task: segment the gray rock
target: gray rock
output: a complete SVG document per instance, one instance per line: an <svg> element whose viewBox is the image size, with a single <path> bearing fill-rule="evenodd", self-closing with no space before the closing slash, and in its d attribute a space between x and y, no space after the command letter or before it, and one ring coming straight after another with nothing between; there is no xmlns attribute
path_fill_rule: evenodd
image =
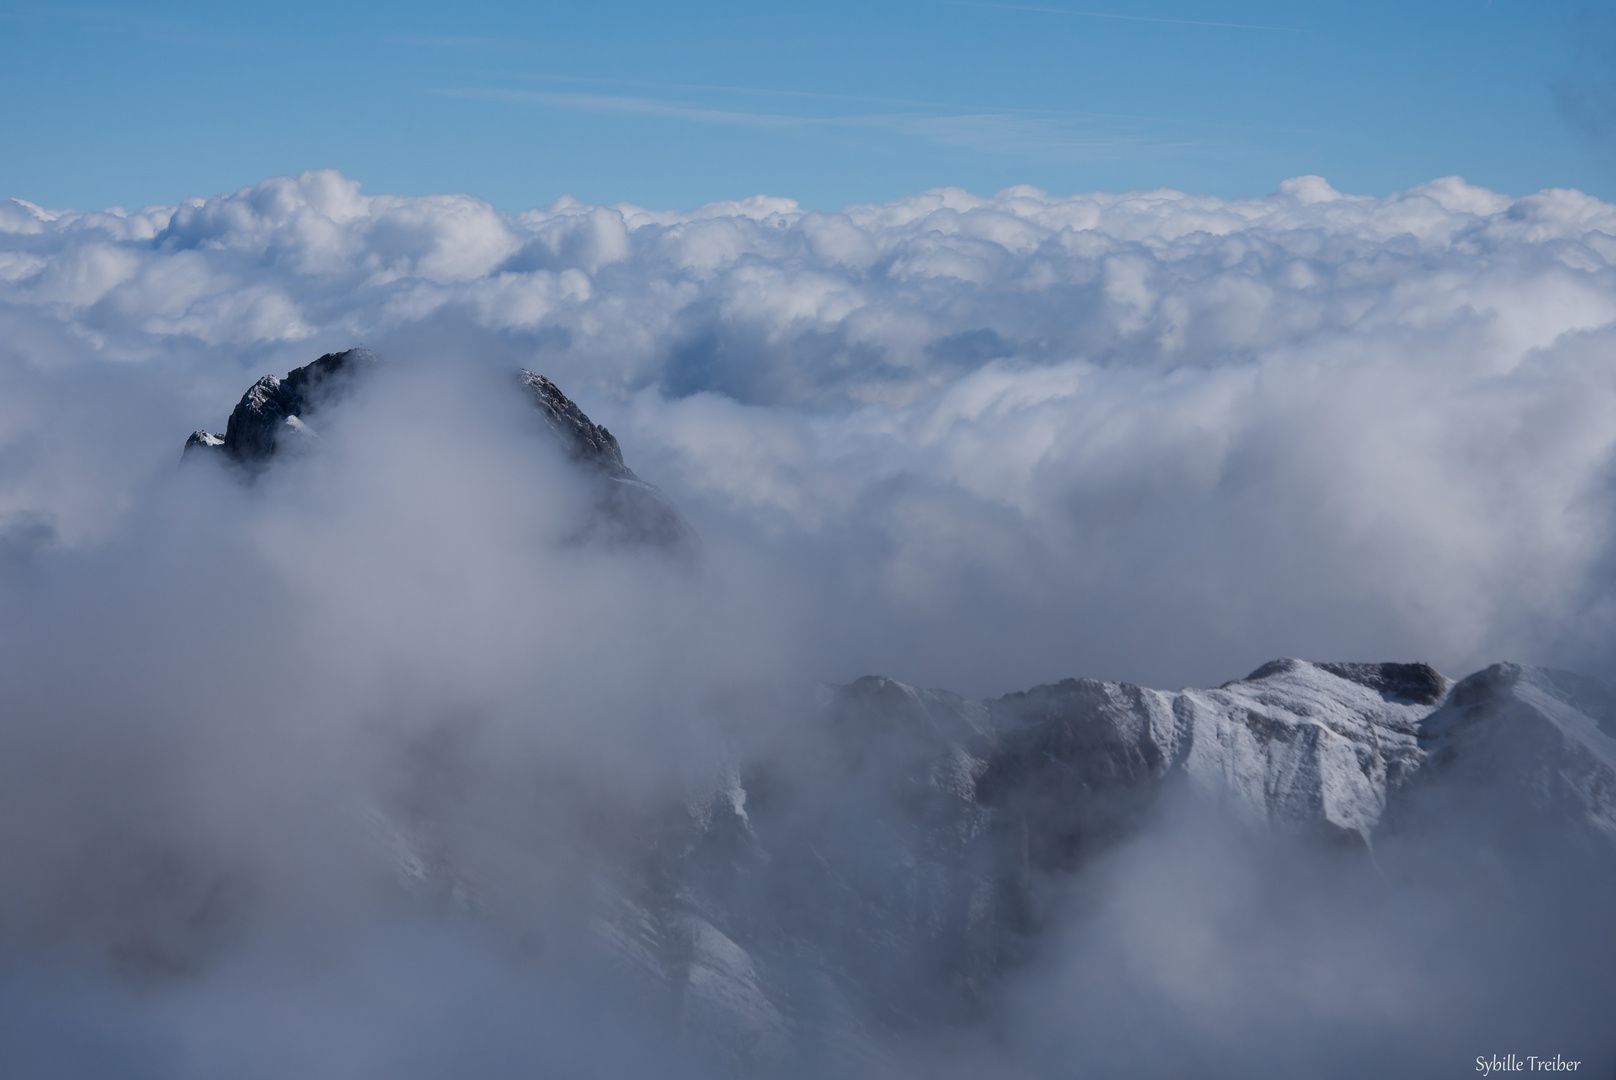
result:
<svg viewBox="0 0 1616 1080"><path fill-rule="evenodd" d="M572 459L587 466L598 469L612 478L637 481L635 474L626 466L617 440L605 427L597 425L549 379L528 369L522 369L519 377L550 429L556 433Z"/></svg>
<svg viewBox="0 0 1616 1080"><path fill-rule="evenodd" d="M523 368L518 376L548 428L555 434L569 457L597 482L595 513L575 537L579 542L623 546L646 545L665 549L693 558L697 547L695 532L658 488L640 479L625 463L618 442L606 427L596 424L547 377Z"/></svg>
<svg viewBox="0 0 1616 1080"><path fill-rule="evenodd" d="M195 431L187 438L182 455L182 460L189 457L192 453L208 454L214 451L222 451L225 436L221 433L211 433L200 429Z"/></svg>
<svg viewBox="0 0 1616 1080"><path fill-rule="evenodd" d="M262 468L274 455L288 435L304 435L312 432L303 418L348 391L362 371L373 366L379 358L368 350L358 348L324 355L308 365L292 370L284 380L268 375L259 379L243 396L230 416L222 445L224 454L237 464L252 469Z"/></svg>
<svg viewBox="0 0 1616 1080"><path fill-rule="evenodd" d="M348 391L362 372L378 363L378 357L368 350L358 348L326 354L311 363L291 371L284 380L268 374L254 383L235 406L223 435L197 430L187 439L182 457L216 454L251 474L263 468L284 444L316 435L304 418Z"/></svg>

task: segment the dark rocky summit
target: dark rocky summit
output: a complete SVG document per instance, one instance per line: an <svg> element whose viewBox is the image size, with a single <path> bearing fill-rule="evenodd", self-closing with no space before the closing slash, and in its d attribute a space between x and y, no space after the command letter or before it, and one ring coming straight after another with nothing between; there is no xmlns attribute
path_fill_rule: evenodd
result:
<svg viewBox="0 0 1616 1080"><path fill-rule="evenodd" d="M575 534L578 542L612 545L649 545L691 558L696 550L695 532L659 490L641 479L625 464L619 443L606 427L597 425L547 377L523 368L518 379L549 431L594 487L594 512ZM361 347L323 356L281 378L266 374L251 386L237 404L222 435L198 429L185 441L183 457L216 456L251 476L264 469L277 454L295 445L308 445L319 438L309 420L323 407L354 391L367 372L381 362L375 354Z"/></svg>
<svg viewBox="0 0 1616 1080"><path fill-rule="evenodd" d="M184 445L184 453L188 455L195 449L203 452L223 446L225 437L219 433L211 433L202 429L198 429L189 436Z"/></svg>
<svg viewBox="0 0 1616 1080"><path fill-rule="evenodd" d="M617 440L605 427L597 425L549 379L528 369L522 369L519 380L529 391L535 405L550 427L560 438L572 459L600 470L615 479L638 480L626 466Z"/></svg>
<svg viewBox="0 0 1616 1080"><path fill-rule="evenodd" d="M660 490L640 479L625 463L618 442L606 427L597 425L547 377L523 368L518 377L549 429L556 435L568 456L599 484L596 493L596 512L577 537L583 541L622 545L648 545L691 554L695 549L695 533Z"/></svg>
<svg viewBox="0 0 1616 1080"><path fill-rule="evenodd" d="M223 435L198 430L187 439L184 449L186 455L196 452L219 453L237 465L252 471L261 468L283 447L293 440L307 440L317 437L303 418L352 389L362 372L378 363L378 357L367 349L358 348L323 355L308 365L292 370L283 380L272 375L263 376L245 393L233 411Z"/></svg>
<svg viewBox="0 0 1616 1080"><path fill-rule="evenodd" d="M1437 704L1447 692L1451 682L1425 663L1328 663L1316 664L1321 670L1380 692L1388 699L1417 704ZM1288 661L1275 661L1260 668L1246 678L1253 681L1264 677Z"/></svg>

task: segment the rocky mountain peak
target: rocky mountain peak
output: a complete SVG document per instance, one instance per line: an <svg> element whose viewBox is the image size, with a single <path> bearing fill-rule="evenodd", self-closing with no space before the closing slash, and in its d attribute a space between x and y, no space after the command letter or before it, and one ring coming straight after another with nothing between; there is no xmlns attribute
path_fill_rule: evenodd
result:
<svg viewBox="0 0 1616 1080"><path fill-rule="evenodd" d="M641 480L626 464L618 441L606 427L596 424L546 376L522 368L518 378L549 431L554 434L569 459L583 469L594 488L594 512L575 534L576 541L612 545L648 545L691 556L696 549L695 533L659 489ZM183 457L216 455L250 475L266 467L276 454L291 445L319 438L309 419L323 407L352 391L367 371L381 362L377 355L361 347L324 355L282 377L263 375L246 391L234 409L223 434L197 430L186 440Z"/></svg>
<svg viewBox="0 0 1616 1080"><path fill-rule="evenodd" d="M520 373L520 381L528 390L536 407L575 461L599 468L615 478L636 479L624 462L619 443L606 427L596 424L547 377L523 368Z"/></svg>
<svg viewBox="0 0 1616 1080"><path fill-rule="evenodd" d="M292 370L284 379L265 374L246 391L230 415L224 434L195 431L185 443L185 455L194 452L219 452L234 464L253 470L263 467L289 439L309 438L315 432L303 418L349 390L362 371L374 366L380 359L368 349L358 348L323 355L309 364Z"/></svg>

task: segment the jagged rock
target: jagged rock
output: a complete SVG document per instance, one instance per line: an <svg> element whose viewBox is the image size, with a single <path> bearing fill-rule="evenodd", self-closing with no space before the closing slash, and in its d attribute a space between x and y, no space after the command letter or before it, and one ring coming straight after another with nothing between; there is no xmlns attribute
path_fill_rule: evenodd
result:
<svg viewBox="0 0 1616 1080"><path fill-rule="evenodd" d="M224 435L220 433L212 433L199 429L191 434L186 441L182 455L189 456L193 451L205 453L222 447L224 443Z"/></svg>
<svg viewBox="0 0 1616 1080"><path fill-rule="evenodd" d="M269 375L261 378L249 389L233 411L228 422L223 446L226 454L240 465L257 465L268 461L277 448L279 429L286 421L298 414L301 404L280 378Z"/></svg>
<svg viewBox="0 0 1616 1080"><path fill-rule="evenodd" d="M360 372L378 362L375 353L359 348L323 355L306 366L291 370L284 380L268 374L253 384L234 408L223 436L197 431L185 443L186 456L195 451L219 453L237 465L252 471L263 467L287 440L316 436L304 417L348 390Z"/></svg>
<svg viewBox="0 0 1616 1080"><path fill-rule="evenodd" d="M1357 663L1316 663L1316 667L1329 673L1361 684L1390 698L1417 704L1434 705L1440 702L1452 683L1426 664L1386 663L1373 664ZM1247 681L1262 677L1275 665L1285 665L1293 661L1275 661L1247 677Z"/></svg>
<svg viewBox="0 0 1616 1080"><path fill-rule="evenodd" d="M529 390L533 401L548 425L560 438L570 457L576 461L599 469L615 479L638 481L638 477L625 465L618 442L605 426L595 425L583 411L560 391L549 379L528 369L521 369L520 382Z"/></svg>
<svg viewBox="0 0 1616 1080"><path fill-rule="evenodd" d="M597 425L548 378L523 368L518 376L548 428L558 437L569 458L603 482L597 491L596 512L578 536L579 541L620 545L648 545L692 555L696 547L695 533L660 490L640 479L625 463L618 442L606 427Z"/></svg>

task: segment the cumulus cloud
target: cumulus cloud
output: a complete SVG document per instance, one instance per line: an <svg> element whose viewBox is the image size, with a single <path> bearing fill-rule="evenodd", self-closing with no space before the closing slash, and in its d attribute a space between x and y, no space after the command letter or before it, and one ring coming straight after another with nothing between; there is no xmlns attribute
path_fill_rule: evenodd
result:
<svg viewBox="0 0 1616 1080"><path fill-rule="evenodd" d="M98 472L126 471L87 507L73 508L70 483L39 494L37 473L13 469L1 494L14 514L76 536L161 458L171 432L218 420L247 379L359 341L400 356L463 355L541 368L623 434L631 460L722 537L744 536L749 558L811 561L830 578L811 581L782 564L769 576L802 581L803 594L783 598L832 654L829 675L877 667L919 680L1001 689L1078 670L1172 683L1216 679L1278 653L1424 656L1456 671L1502 656L1588 665L1605 657L1604 559L1610 540L1606 470L1612 435L1607 359L1615 310L1616 208L1570 190L1508 198L1449 177L1382 200L1341 194L1319 177L1295 178L1267 197L1230 201L1169 191L1060 197L1021 187L985 199L952 188L827 214L765 196L678 213L562 201L512 216L469 196L375 197L337 173L319 172L140 212L62 213L11 200L0 212L10 375L82 412L88 390L41 372L53 365L112 371L137 363L165 398L144 442ZM53 446L48 407L14 398L9 444ZM61 469L62 448L36 455L39 470Z"/></svg>
<svg viewBox="0 0 1616 1080"><path fill-rule="evenodd" d="M986 690L1079 669L1172 682L1218 677L1277 653L1427 656L1458 670L1501 655L1588 663L1604 649L1597 575L1608 540L1605 469L1612 436L1606 359L1615 309L1616 209L1568 190L1513 199L1446 178L1386 199L1349 196L1305 175L1258 199L1227 200L1168 191L1062 197L1019 187L986 199L952 189L824 214L765 196L677 213L559 202L512 216L468 196L370 196L337 173L305 173L222 196L133 212L74 213L6 201L3 300L15 373L53 361L180 372L141 467L154 467L164 436L220 415L245 379L357 341L404 355L449 351L539 367L621 429L633 460L723 534L786 539L835 573L802 616L847 644L835 674L877 665L928 682L949 674ZM73 530L74 509L11 495L16 513ZM925 631L944 620L955 649Z"/></svg>
<svg viewBox="0 0 1616 1080"><path fill-rule="evenodd" d="M1431 661L1456 676L1503 657L1604 671L1612 655L1612 450L1616 443L1616 208L1571 190L1509 198L1449 177L1385 199L1345 195L1313 176L1243 201L1167 192L1062 196L1016 187L985 198L949 188L826 214L766 196L675 212L558 202L510 216L471 196L374 196L340 174L317 171L171 207L79 212L0 202L0 595L6 600L1 810L0 922L31 943L97 943L136 981L82 992L51 949L24 957L17 978L104 1011L102 1035L158 1008L192 1070L268 1036L250 985L277 1009L335 934L320 988L348 985L378 1004L345 1033L302 1011L284 1022L318 1031L330 1076L389 1072L409 1020L463 994L383 990L433 974L560 1019L531 1040L492 1020L515 1056L542 1042L558 1068L597 1001L631 992L582 961L526 965L524 948L554 958L591 904L577 885L632 846L628 821L679 791L779 687L877 673L981 695L1081 673L1171 686L1225 681L1277 655ZM507 386L518 365L546 373L619 437L630 466L670 494L704 538L700 568L569 543L587 500ZM322 444L245 489L204 468L176 468L185 434L222 423L249 382L359 343L391 359L383 374L322 430ZM453 943L389 907L399 851L468 868L465 890L498 917L455 926ZM1137 968L1115 943L1159 927L1142 914L1102 908L1102 938L1071 934L1066 949L1102 971ZM1106 872L1148 884L1162 873L1153 847ZM1217 918L1233 918L1244 894L1207 870ZM138 986L178 972L193 980L148 1000ZM1152 1003L1180 990L1144 979L1129 991ZM458 911L453 883L426 904Z"/></svg>

